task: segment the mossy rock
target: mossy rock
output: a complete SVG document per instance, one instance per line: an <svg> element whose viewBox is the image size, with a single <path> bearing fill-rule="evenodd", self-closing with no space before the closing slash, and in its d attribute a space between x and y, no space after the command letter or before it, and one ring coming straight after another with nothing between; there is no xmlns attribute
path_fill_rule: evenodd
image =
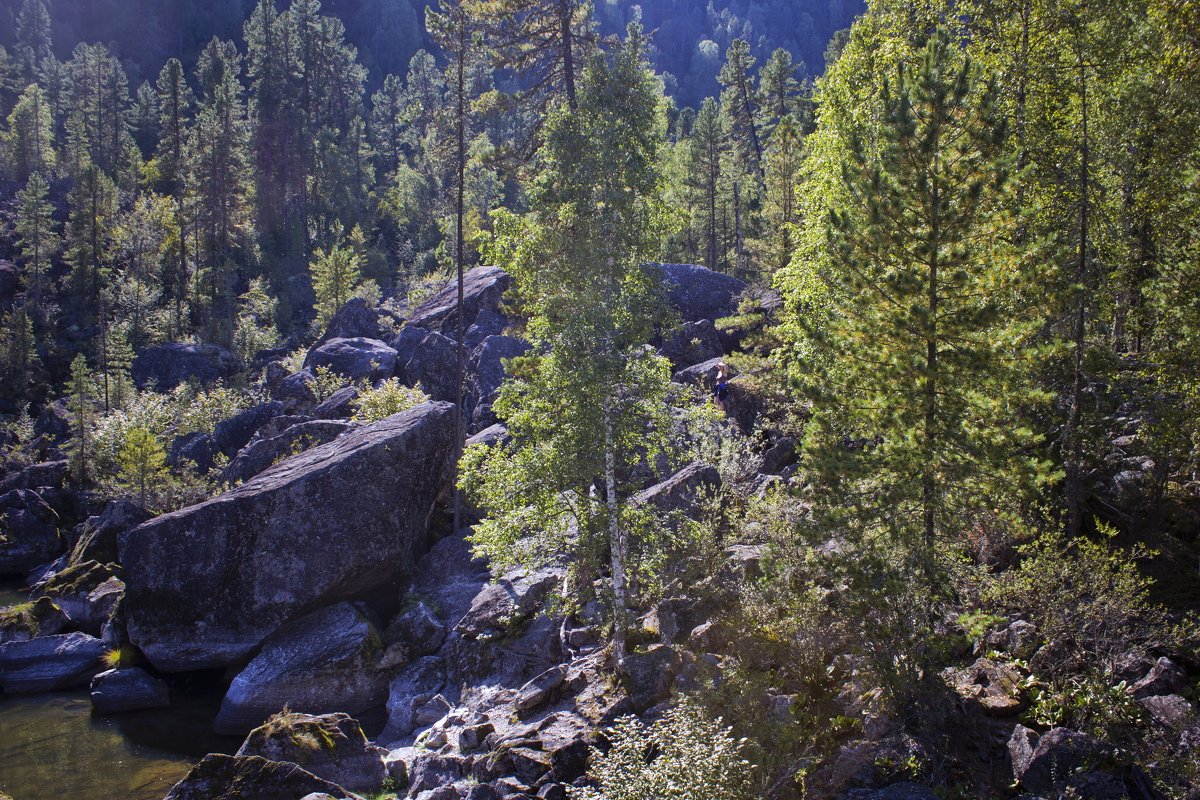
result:
<svg viewBox="0 0 1200 800"><path fill-rule="evenodd" d="M355 791L370 793L378 792L388 774L378 751L368 742L358 722L344 713L313 715L291 712L285 709L251 732L238 752L239 756L261 756L274 761L295 763L315 775Z"/></svg>
<svg viewBox="0 0 1200 800"><path fill-rule="evenodd" d="M121 572L120 565L114 563L102 564L92 560L70 566L53 575L48 581L39 588L39 593L46 597L70 597L90 594L93 590L112 577L119 577Z"/></svg>
<svg viewBox="0 0 1200 800"><path fill-rule="evenodd" d="M60 633L66 626L70 619L49 597L42 597L35 601L0 609L0 641L15 641Z"/></svg>

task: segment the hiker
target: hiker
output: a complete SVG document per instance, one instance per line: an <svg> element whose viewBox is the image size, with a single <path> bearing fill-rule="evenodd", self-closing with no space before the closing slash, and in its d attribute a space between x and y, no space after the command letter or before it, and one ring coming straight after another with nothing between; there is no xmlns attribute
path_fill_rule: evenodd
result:
<svg viewBox="0 0 1200 800"><path fill-rule="evenodd" d="M726 405L729 395L729 389L727 384L728 374L728 367L723 361L718 364L717 369L716 381L712 390L712 395L717 408L724 414L728 415L727 405Z"/></svg>

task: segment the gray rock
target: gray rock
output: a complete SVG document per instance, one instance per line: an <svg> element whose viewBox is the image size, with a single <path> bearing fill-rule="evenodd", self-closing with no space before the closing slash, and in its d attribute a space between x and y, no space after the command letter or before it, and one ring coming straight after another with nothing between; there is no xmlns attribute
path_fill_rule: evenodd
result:
<svg viewBox="0 0 1200 800"><path fill-rule="evenodd" d="M335 338L366 338L384 340L391 335L393 317L386 312L369 306L364 298L356 297L346 302L329 321L322 335L315 344L314 349Z"/></svg>
<svg viewBox="0 0 1200 800"><path fill-rule="evenodd" d="M794 460L796 451L796 441L791 437L784 436L778 440L759 457L759 472L766 474L779 474L782 468Z"/></svg>
<svg viewBox="0 0 1200 800"><path fill-rule="evenodd" d="M234 361L230 353L215 346L190 343L168 343L140 349L132 364L131 374L139 390L152 386L159 391L165 392L184 382L195 378L200 384L207 384L230 374Z"/></svg>
<svg viewBox="0 0 1200 800"><path fill-rule="evenodd" d="M508 572L494 583L488 584L473 600L470 608L455 627L455 631L467 638L478 639L496 638L509 632L532 613L553 588L561 583L563 572L562 568L550 566L531 572L519 569Z"/></svg>
<svg viewBox="0 0 1200 800"><path fill-rule="evenodd" d="M439 620L437 616L425 602L419 601L401 613L387 628L384 634L384 643L389 645L395 643L404 643L411 654L418 657L435 653L446 639L446 628Z"/></svg>
<svg viewBox="0 0 1200 800"><path fill-rule="evenodd" d="M459 781L467 775L468 761L460 756L431 753L422 753L417 756L409 770L409 797L415 797L422 792Z"/></svg>
<svg viewBox="0 0 1200 800"><path fill-rule="evenodd" d="M1016 620L1009 625L1006 631L1005 646L1008 652L1017 658L1028 661L1037 651L1043 642L1034 625L1024 620Z"/></svg>
<svg viewBox="0 0 1200 800"><path fill-rule="evenodd" d="M44 437L53 443L65 441L73 434L75 427L75 418L69 407L69 400L64 397L45 406L35 421L33 430L36 437Z"/></svg>
<svg viewBox="0 0 1200 800"><path fill-rule="evenodd" d="M745 283L731 276L711 271L702 266L687 264L658 264L657 267L661 274L668 301L684 321L714 320L731 315L737 310L736 298L746 287Z"/></svg>
<svg viewBox="0 0 1200 800"><path fill-rule="evenodd" d="M482 266L471 269L464 274L463 324L464 332L474 324L482 311L487 310L498 312L504 292L508 289L511 279L507 273L495 266ZM414 309L408 323L456 339L458 334L457 299L457 280L451 280L441 291Z"/></svg>
<svg viewBox="0 0 1200 800"><path fill-rule="evenodd" d="M285 415L307 414L319 404L316 379L311 369L306 368L284 378L271 391L271 397L283 404Z"/></svg>
<svg viewBox="0 0 1200 800"><path fill-rule="evenodd" d="M1176 694L1184 690L1190 684L1187 675L1184 671L1168 658L1160 657L1148 673L1130 689L1134 697L1139 699L1153 696L1162 695Z"/></svg>
<svg viewBox="0 0 1200 800"><path fill-rule="evenodd" d="M0 496L15 489L27 489L38 490L46 488L61 488L69 470L69 463L67 459L60 459L51 461L35 463L5 478L0 484Z"/></svg>
<svg viewBox="0 0 1200 800"><path fill-rule="evenodd" d="M214 727L218 733L237 733L246 731L287 706L291 710L311 714L339 713L356 714L383 703L387 695L387 674L377 668L379 634L362 613L351 604L343 602L290 622L268 638L252 661L233 681L222 702Z"/></svg>
<svg viewBox="0 0 1200 800"><path fill-rule="evenodd" d="M249 480L285 458L332 441L355 426L350 423L338 420L314 420L290 426L280 434L266 438L256 437L240 451L222 474L222 482L232 485Z"/></svg>
<svg viewBox="0 0 1200 800"><path fill-rule="evenodd" d="M466 331L465 344L468 350L472 350L488 337L502 335L508 323L508 318L498 311L490 308L482 308L476 318L474 322Z"/></svg>
<svg viewBox="0 0 1200 800"><path fill-rule="evenodd" d="M172 467L177 469L190 468L205 474L212 469L215 457L218 449L211 435L200 431L195 431L190 433L175 437L171 445L168 461Z"/></svg>
<svg viewBox="0 0 1200 800"><path fill-rule="evenodd" d="M11 606L0 610L0 643L26 641L41 636L48 636L60 633L70 625L70 617L49 598L41 597L30 603L15 607Z"/></svg>
<svg viewBox="0 0 1200 800"><path fill-rule="evenodd" d="M330 420L337 419L348 419L354 415L356 402L360 394L355 386L347 386L339 389L313 409L312 416L318 419Z"/></svg>
<svg viewBox="0 0 1200 800"><path fill-rule="evenodd" d="M535 677L518 690L514 705L518 712L526 711L539 707L552 699L563 684L567 675L567 669L565 665L559 665L548 670Z"/></svg>
<svg viewBox="0 0 1200 800"><path fill-rule="evenodd" d="M1009 741L1008 747L1015 780L1025 789L1035 793L1054 794L1062 787L1056 786L1056 778L1062 780L1069 777L1073 780L1077 774L1086 772L1109 761L1115 754L1115 750L1109 745L1085 734L1063 728L1053 728L1041 736L1018 723Z"/></svg>
<svg viewBox="0 0 1200 800"><path fill-rule="evenodd" d="M383 759L378 749L367 740L358 721L343 713L336 713L317 716L299 713L276 716L250 733L237 752L236 756L260 756L272 761L295 763L314 775L356 792L372 794L380 790L387 776Z"/></svg>
<svg viewBox="0 0 1200 800"><path fill-rule="evenodd" d="M707 318L696 322L686 322L666 333L659 354L671 361L672 372L724 355L722 345L712 321Z"/></svg>
<svg viewBox="0 0 1200 800"><path fill-rule="evenodd" d="M1172 694L1168 695L1156 695L1142 698L1139 703L1157 723L1169 728L1182 729L1195 721L1197 716L1195 710L1189 701L1180 695Z"/></svg>
<svg viewBox="0 0 1200 800"><path fill-rule="evenodd" d="M679 654L670 646L659 644L651 647L644 653L633 653L624 657L618 664L618 673L629 695L629 699L635 711L639 713L669 698L673 682L680 669L682 663Z"/></svg>
<svg viewBox="0 0 1200 800"><path fill-rule="evenodd" d="M122 596L125 584L114 575L120 568L115 564L100 564L94 561L87 561L80 564L68 566L34 587L33 596L50 598L65 611L75 625L87 633L97 636Z"/></svg>
<svg viewBox="0 0 1200 800"><path fill-rule="evenodd" d="M170 701L168 688L165 683L138 667L128 667L108 670L93 677L90 686L90 697L95 712L102 715L169 706Z"/></svg>
<svg viewBox="0 0 1200 800"><path fill-rule="evenodd" d="M414 345L413 340L421 329L406 327L393 344L399 353L396 375L408 387L419 385L434 400L453 401L457 390L456 366L457 362L456 345L452 339L435 332L425 333Z"/></svg>
<svg viewBox="0 0 1200 800"><path fill-rule="evenodd" d="M0 497L0 576L11 575L23 575L65 552L67 544L59 534L57 515L38 493L27 489L14 489Z"/></svg>
<svg viewBox="0 0 1200 800"><path fill-rule="evenodd" d="M53 691L84 685L100 670L100 661L104 651L103 643L97 638L78 632L67 634L38 637L27 641L0 643L0 687L7 694L23 694Z"/></svg>
<svg viewBox="0 0 1200 800"><path fill-rule="evenodd" d="M711 387L717 374L717 367L723 361L723 357L717 357L685 368L674 373L672 378L673 382L706 388ZM730 378L738 376L738 370L732 364L728 364L728 374Z"/></svg>
<svg viewBox="0 0 1200 800"><path fill-rule="evenodd" d="M119 545L127 583L125 603L130 638L158 669L169 672L230 665L244 661L269 634L310 610L355 596L411 569L426 545L428 523L437 497L450 475L453 410L447 403L419 405L281 462L232 491L189 508L155 518L123 534Z"/></svg>
<svg viewBox="0 0 1200 800"><path fill-rule="evenodd" d="M130 500L119 499L110 501L101 514L97 516L89 517L79 528L79 534L71 554L69 563L73 565L91 561L102 563L114 563L119 560L118 547L118 539L119 535L150 518L149 514L140 506Z"/></svg>
<svg viewBox="0 0 1200 800"><path fill-rule="evenodd" d="M342 800L362 800L358 796L339 786L316 776L293 763L271 761L258 756L232 756L220 754L209 754L172 788L165 800L239 800L244 797L259 800L294 800L318 793Z"/></svg>
<svg viewBox="0 0 1200 800"><path fill-rule="evenodd" d="M1021 684L1021 675L1011 666L1003 662L981 658L965 669L946 668L942 673L947 683L965 699L977 702L985 714L996 717L1015 716L1027 707L1027 699Z"/></svg>
<svg viewBox="0 0 1200 800"><path fill-rule="evenodd" d="M497 393L507 376L504 360L524 355L530 350L530 344L524 340L509 336L491 336L482 341L470 355L471 377L468 389L468 405L472 410L472 422L476 424L491 423L496 420L490 409Z"/></svg>
<svg viewBox="0 0 1200 800"><path fill-rule="evenodd" d="M284 405L277 401L255 405L216 425L212 438L214 444L225 456L232 458L247 444L258 430L272 419L284 413Z"/></svg>
<svg viewBox="0 0 1200 800"><path fill-rule="evenodd" d="M469 437L465 443L465 447L469 447L475 445L482 445L490 447L509 441L507 429L502 423L495 423Z"/></svg>
<svg viewBox="0 0 1200 800"><path fill-rule="evenodd" d="M397 362L397 351L382 341L375 339L356 337L352 338L334 338L309 351L305 364L306 368L324 367L352 381L364 380L371 383L392 377L395 373Z"/></svg>
<svg viewBox="0 0 1200 800"><path fill-rule="evenodd" d="M722 482L719 472L713 466L697 462L687 466L666 480L635 495L634 502L641 505L649 505L662 514L678 511L694 519L699 511L699 502L706 495L713 495L720 490Z"/></svg>
<svg viewBox="0 0 1200 800"><path fill-rule="evenodd" d="M393 742L410 735L417 725L416 712L446 685L446 672L443 660L434 656L427 656L407 665L390 683L387 704L388 722L379 740L386 742Z"/></svg>

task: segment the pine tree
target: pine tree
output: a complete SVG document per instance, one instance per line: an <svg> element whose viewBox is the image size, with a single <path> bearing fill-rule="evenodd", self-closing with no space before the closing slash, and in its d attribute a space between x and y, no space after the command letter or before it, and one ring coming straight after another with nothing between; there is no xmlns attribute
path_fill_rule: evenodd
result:
<svg viewBox="0 0 1200 800"><path fill-rule="evenodd" d="M345 243L340 224L335 224L333 234L334 241L327 250L317 255L310 266L312 283L317 300L317 326L323 326L350 298L361 279L361 256Z"/></svg>
<svg viewBox="0 0 1200 800"><path fill-rule="evenodd" d="M986 85L941 31L929 40L918 69L899 67L894 86L885 80L880 103L883 121L875 154L856 135L842 171L849 204L831 214L827 328L814 334L826 366L808 386L816 408L812 456L830 486L840 487L831 519L855 516L857 530L874 531L906 551L931 592L939 589L938 543L960 544L963 521L1005 505L1045 477L1044 466L1027 452L1033 437L1017 417L1017 409L1036 398L1026 384L1028 368L1018 360L1028 353L1037 318L1036 308L1016 309L1016 286L1028 275L1029 261L1005 239L1007 167L1004 146L1005 126L995 113L995 85ZM858 449L847 450L845 438L860 440Z"/></svg>
<svg viewBox="0 0 1200 800"><path fill-rule="evenodd" d="M145 509L148 484L152 486L164 473L165 455L162 446L148 429L140 425L135 425L126 431L124 443L119 451L119 472L125 483L139 492L139 504Z"/></svg>
<svg viewBox="0 0 1200 800"><path fill-rule="evenodd" d="M751 72L755 62L747 42L741 39L735 39L727 51L726 61L717 77L725 88L721 98L721 105L731 121L731 132L742 171L755 177L759 186L764 182L763 151L758 134L757 115L754 105L757 95Z"/></svg>
<svg viewBox="0 0 1200 800"><path fill-rule="evenodd" d="M18 195L18 216L16 228L19 249L26 268L32 271L32 306L39 325L45 322L40 319L42 311L41 295L43 276L61 245L61 241L54 231L53 208L48 199L48 185L39 172L33 172L25 187Z"/></svg>
<svg viewBox="0 0 1200 800"><path fill-rule="evenodd" d="M723 157L726 149L723 127L716 103L708 97L701 107L693 126L688 155L688 184L699 200L697 205L704 217L705 264L711 270L717 269L719 251L717 209L721 191Z"/></svg>
<svg viewBox="0 0 1200 800"><path fill-rule="evenodd" d="M11 173L14 179L22 182L35 172L50 176L55 168L54 136L52 116L40 86L35 83L29 85L19 99L8 118L7 146Z"/></svg>
<svg viewBox="0 0 1200 800"><path fill-rule="evenodd" d="M661 320L661 283L646 263L665 227L657 156L663 135L657 87L642 60L640 31L633 29L628 44L610 60L594 57L585 68L576 114L562 106L547 121L542 167L532 194L534 215L524 222L510 215L499 215L496 257L513 273L531 318L527 330L536 351L517 379L506 382L496 407L508 424L512 442L491 451L469 451L464 461L464 485L477 488L489 517L472 534L476 545L500 561L536 559L564 549L573 551L583 572L596 568L595 558L608 549L614 616L614 655L624 657L632 569L634 509L619 474L637 459L637 447L658 448L663 429L661 416L668 377L666 363L643 347L655 320ZM566 531L572 520L579 527L577 540ZM521 537L530 535L538 540L522 550ZM598 476L603 484L589 491Z"/></svg>
<svg viewBox="0 0 1200 800"><path fill-rule="evenodd" d="M84 486L89 482L88 467L91 406L93 394L92 377L85 356L81 353L76 355L71 365L70 394L72 407L76 415L77 431L71 450L71 469L78 486Z"/></svg>

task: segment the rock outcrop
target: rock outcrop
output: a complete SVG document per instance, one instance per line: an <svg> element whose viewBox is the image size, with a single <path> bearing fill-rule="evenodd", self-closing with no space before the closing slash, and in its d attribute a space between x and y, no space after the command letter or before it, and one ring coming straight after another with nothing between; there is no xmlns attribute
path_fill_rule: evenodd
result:
<svg viewBox="0 0 1200 800"><path fill-rule="evenodd" d="M301 713L279 714L251 732L236 754L240 757L259 756L275 762L292 762L309 772L353 791L373 794L379 791L387 775L379 750L368 742L359 723L348 715L340 713L315 716Z"/></svg>
<svg viewBox="0 0 1200 800"><path fill-rule="evenodd" d="M449 478L452 453L453 406L427 402L281 462L229 493L146 522L121 536L120 551L127 583L125 602L129 636L157 668L168 672L243 663L267 636L312 609L353 597L411 568L425 548L428 522L437 496Z"/></svg>
<svg viewBox="0 0 1200 800"><path fill-rule="evenodd" d="M28 489L14 489L0 497L0 575L22 575L62 554L67 545L59 535L57 515L38 493Z"/></svg>
<svg viewBox="0 0 1200 800"><path fill-rule="evenodd" d="M312 796L323 798L327 796L339 800L362 800L359 796L335 784L318 777L293 763L272 761L258 756L231 756L220 754L209 754L172 788L165 800L243 800L248 797L257 800L298 800Z"/></svg>
<svg viewBox="0 0 1200 800"><path fill-rule="evenodd" d="M669 302L685 322L695 322L706 319L713 321L733 314L736 310L736 298L746 287L745 283L731 276L711 271L704 267L690 264L660 264L656 267L661 271L663 284Z"/></svg>
<svg viewBox="0 0 1200 800"><path fill-rule="evenodd" d="M324 367L353 381L365 380L370 383L392 377L397 365L397 351L383 342L373 338L356 337L352 338L333 338L309 351L304 367Z"/></svg>
<svg viewBox="0 0 1200 800"><path fill-rule="evenodd" d="M313 714L337 712L356 714L383 703L387 697L388 676L377 667L381 652L379 632L352 604L343 602L290 622L268 638L252 661L233 681L223 701L213 728L220 733L244 733L286 707L294 711Z"/></svg>
<svg viewBox="0 0 1200 800"><path fill-rule="evenodd" d="M508 288L512 278L500 268L492 266L474 267L464 274L463 327L465 332L474 324L482 311L487 310L495 312L499 309L503 294ZM457 281L450 281L442 290L416 308L407 323L440 334L457 340L458 332L457 303Z"/></svg>
<svg viewBox="0 0 1200 800"><path fill-rule="evenodd" d="M257 436L240 451L222 474L222 481L231 485L246 481L270 468L274 464L291 455L332 441L353 427L350 423L334 420L312 420L290 426L277 435L264 438Z"/></svg>
<svg viewBox="0 0 1200 800"><path fill-rule="evenodd" d="M37 637L26 641L8 642L0 645L0 686L6 694L38 693L70 688L86 684L99 670L104 647L99 639L77 632L68 634Z"/></svg>
<svg viewBox="0 0 1200 800"><path fill-rule="evenodd" d="M170 703L169 692L166 684L137 666L108 670L93 677L90 686L90 698L95 712L102 715L121 713L137 710L165 707Z"/></svg>

